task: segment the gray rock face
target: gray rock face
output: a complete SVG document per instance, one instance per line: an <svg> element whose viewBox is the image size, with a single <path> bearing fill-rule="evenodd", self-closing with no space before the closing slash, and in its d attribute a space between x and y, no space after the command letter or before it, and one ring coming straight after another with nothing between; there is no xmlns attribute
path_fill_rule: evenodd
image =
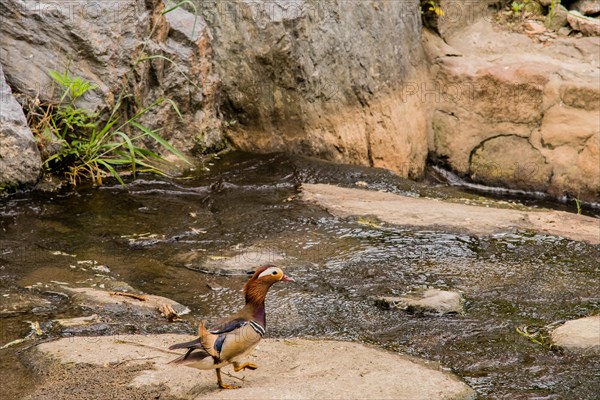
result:
<svg viewBox="0 0 600 400"><path fill-rule="evenodd" d="M115 2L27 2L8 0L0 4L2 47L0 57L8 82L17 92L46 101L56 100L62 93L53 84L47 73L51 68L63 72L68 64L72 75L83 77L100 87L85 95L76 105L93 111L107 111L113 107L124 85L135 95L135 102L146 107L159 98L167 98L176 102L184 117L181 121L168 102L164 102L142 120L150 128L163 128L161 134L182 150L188 150L198 143L209 146L220 140L220 124L217 118L216 91L218 80L212 71L209 33L201 17L197 18L180 8L163 15L164 6L160 0L127 0ZM149 61L137 61L149 57L156 57Z"/></svg>
<svg viewBox="0 0 600 400"><path fill-rule="evenodd" d="M372 3L359 2L281 1L262 3L219 1L198 3L198 18L181 7L162 16L163 2L156 0L130 0L89 4L85 3L26 2L7 0L1 4L3 47L0 60L5 66L8 81L19 92L45 101L56 99L58 94L47 74L49 68L63 71L68 64L72 72L100 86L77 104L90 110L107 111L114 105L124 84L133 95L138 108L164 97L175 101L184 116L182 121L166 101L141 119L148 128L162 128L161 133L181 150L203 149L223 142L220 109L240 120L228 137L241 149L265 152L282 151L312 155L336 161L388 168L404 176L418 177L422 174L427 154L424 103L405 96L405 89L418 87L422 79L423 52L420 43L421 18L417 1Z"/></svg>
<svg viewBox="0 0 600 400"><path fill-rule="evenodd" d="M567 322L553 331L551 335L553 343L558 346L565 348L570 351L577 352L583 352L587 354L600 354L600 315L572 320Z"/></svg>
<svg viewBox="0 0 600 400"><path fill-rule="evenodd" d="M412 292L400 297L383 297L378 300L390 308L396 308L413 312L430 312L442 314L451 313L464 313L464 300L460 293L435 289L425 289Z"/></svg>
<svg viewBox="0 0 600 400"><path fill-rule="evenodd" d="M28 126L20 104L13 97L11 89L5 79L2 66L0 64L0 192L3 187L8 187L33 184L38 180L41 170L41 157L32 133Z"/></svg>
<svg viewBox="0 0 600 400"><path fill-rule="evenodd" d="M280 1L261 3L218 1L209 3L202 14L213 30L216 67L222 80L224 111L239 118L237 128L228 136L240 148L258 152L283 151L312 155L335 161L388 168L404 176L421 176L427 150L423 142L425 130L424 103L403 96L403 87L419 87L419 66L423 59L420 42L421 21L417 2L347 2L336 0L327 2L313 1Z"/></svg>

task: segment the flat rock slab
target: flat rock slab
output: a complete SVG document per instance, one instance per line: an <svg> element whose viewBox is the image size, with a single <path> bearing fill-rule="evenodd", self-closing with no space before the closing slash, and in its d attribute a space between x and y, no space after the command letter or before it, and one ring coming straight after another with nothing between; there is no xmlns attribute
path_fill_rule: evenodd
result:
<svg viewBox="0 0 600 400"><path fill-rule="evenodd" d="M258 370L234 374L246 379L242 382L224 374L224 382L243 385L240 390L218 390L214 371L201 371L186 367L175 367L167 363L178 355L165 349L172 344L192 339L188 335L142 335L111 337L78 337L61 339L36 346L39 352L63 364L73 363L77 365L86 364L109 367L126 363L139 372L131 374L129 385L139 388L146 387L169 387L166 396L175 396L186 399L206 398L217 399L399 399L419 400L448 399L475 399L475 392L452 374L441 371L439 365L355 343L334 341L286 340L265 339L259 346L249 360L258 364ZM49 390L46 384L42 384L31 397ZM95 387L88 390L102 396L102 389ZM91 380L91 384L102 386L103 381ZM44 362L45 357L35 357L36 362ZM231 367L226 367L223 372L232 372Z"/></svg>
<svg viewBox="0 0 600 400"><path fill-rule="evenodd" d="M522 211L506 209L481 207L447 202L432 199L414 198L383 192L345 188L324 184L302 184L303 200L314 202L325 208L331 213L339 217L360 216L373 216L387 223L431 228L436 227L468 232L474 234L483 235L511 231L515 229L530 230L596 244L600 243L600 219L558 211Z"/></svg>
<svg viewBox="0 0 600 400"><path fill-rule="evenodd" d="M232 250L222 255L209 257L206 261L200 268L205 272L223 275L236 275L252 273L260 266L268 264L276 264L283 267L286 263L286 256L271 249L254 247L236 250Z"/></svg>
<svg viewBox="0 0 600 400"><path fill-rule="evenodd" d="M274 264L284 267L292 263L292 259L274 249L255 246L240 249L234 248L220 252L222 253L205 256L196 252L190 252L178 254L169 260L173 265L182 265L190 269L199 271L210 274L221 275L245 275L253 273L257 267L268 264Z"/></svg>
<svg viewBox="0 0 600 400"><path fill-rule="evenodd" d="M81 317L65 319L59 319L53 320L60 326L65 328L69 328L89 325L94 324L100 321L98 314L94 314L86 317Z"/></svg>
<svg viewBox="0 0 600 400"><path fill-rule="evenodd" d="M600 315L599 315L568 321L553 331L551 336L554 344L571 351L589 354L600 354Z"/></svg>
<svg viewBox="0 0 600 400"><path fill-rule="evenodd" d="M184 315L190 312L189 308L173 300L160 296L146 294L136 295L140 298L128 297L125 292L114 292L96 289L91 287L73 288L63 286L60 288L71 296L71 300L74 304L91 308L100 308L104 310L116 312L133 312L144 315L152 315L159 312L160 308L164 306L170 306L179 315Z"/></svg>
<svg viewBox="0 0 600 400"><path fill-rule="evenodd" d="M450 313L464 313L464 300L459 292L447 291L436 289L424 289L411 292L403 296L395 297L382 297L378 300L385 304L390 308L396 308L409 311L422 312L431 312L443 314Z"/></svg>

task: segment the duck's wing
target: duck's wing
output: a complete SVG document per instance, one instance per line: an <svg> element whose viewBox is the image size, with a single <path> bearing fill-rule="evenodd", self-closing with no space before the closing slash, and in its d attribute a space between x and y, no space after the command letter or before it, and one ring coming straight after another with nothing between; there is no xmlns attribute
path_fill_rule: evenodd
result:
<svg viewBox="0 0 600 400"><path fill-rule="evenodd" d="M215 342L215 348L218 352L220 359L230 361L247 354L252 351L262 338L261 332L253 326L254 320L243 324L238 328L226 333L220 334Z"/></svg>
<svg viewBox="0 0 600 400"><path fill-rule="evenodd" d="M209 330L210 333L218 335L231 332L244 326L249 321L244 318L237 318L221 323L219 327Z"/></svg>

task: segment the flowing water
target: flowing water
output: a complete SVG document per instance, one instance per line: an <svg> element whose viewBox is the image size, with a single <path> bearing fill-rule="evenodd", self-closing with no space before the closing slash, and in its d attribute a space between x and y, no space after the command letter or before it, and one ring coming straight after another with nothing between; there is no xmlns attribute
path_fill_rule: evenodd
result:
<svg viewBox="0 0 600 400"><path fill-rule="evenodd" d="M298 184L320 182L350 186L362 180L371 188L413 195L485 203L492 200L447 188L422 185L400 179L384 171L359 167L341 166L304 158L278 155L254 156L234 152L210 163L210 171L200 170L185 179L173 180L139 177L126 188L111 186L46 193L16 194L0 201L0 292L2 305L17 301L28 306L0 313L0 345L25 336L31 331L27 321L38 321L49 338L70 334L94 334L194 332L192 320L219 318L241 306L240 289L247 276L224 276L199 272L205 260L217 260L232 249L258 249L262 263L284 254L287 273L299 282L274 287L267 300L269 337L309 337L359 341L442 363L470 384L483 399L597 399L600 392L600 360L593 356L567 354L532 342L515 332L517 327L528 326L546 331L551 325L597 312L600 307L599 247L554 237L527 233L510 233L479 238L470 235L389 225L363 219L340 219L298 199ZM148 317L112 316L112 320L81 331L59 330L51 323L52 319L90 315L89 310L74 306L64 297L43 289L51 281L83 286L97 275L93 262L111 269L100 273L147 293L166 296L190 307L192 316L187 323L169 323ZM426 287L463 291L466 301L466 314L442 316L417 314L380 308L374 299ZM7 398L20 398L31 389L33 376L21 362L19 345L0 351L0 389ZM522 207L515 202L498 202L503 206Z"/></svg>

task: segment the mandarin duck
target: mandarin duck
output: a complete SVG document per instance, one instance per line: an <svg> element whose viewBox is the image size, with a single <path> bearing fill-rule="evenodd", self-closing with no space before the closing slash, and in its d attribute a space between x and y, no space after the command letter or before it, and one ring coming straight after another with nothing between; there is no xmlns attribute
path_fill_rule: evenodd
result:
<svg viewBox="0 0 600 400"><path fill-rule="evenodd" d="M248 362L242 363L241 359L249 354L257 345L266 332L265 299L269 289L275 283L282 281L293 281L293 279L284 274L281 269L273 265L260 266L242 288L245 299L245 305L240 311L221 322L220 328L209 331L205 326L204 321L199 322L198 339L173 345L168 349L187 349L188 352L169 363L205 370L216 369L218 387L225 389L236 389L240 386L223 384L221 377L221 368L232 363L235 372L245 369L253 370L257 368L256 364Z"/></svg>

